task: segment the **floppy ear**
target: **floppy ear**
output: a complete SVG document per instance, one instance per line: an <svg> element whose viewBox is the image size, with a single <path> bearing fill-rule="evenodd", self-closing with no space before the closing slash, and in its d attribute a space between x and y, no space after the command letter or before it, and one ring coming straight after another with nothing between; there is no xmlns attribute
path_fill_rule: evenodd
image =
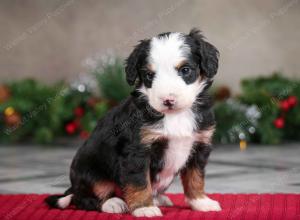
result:
<svg viewBox="0 0 300 220"><path fill-rule="evenodd" d="M149 40L141 40L139 44L135 46L134 50L132 52L126 60L125 68L126 78L127 81L129 85L133 86L135 82L139 74L138 75L139 68L144 60L146 59L149 48Z"/></svg>
<svg viewBox="0 0 300 220"><path fill-rule="evenodd" d="M199 66L201 71L206 77L211 78L217 73L218 67L219 51L211 44L204 40L204 38L200 31L196 29L192 29L189 34L190 37L193 38L196 45L196 50L195 52L197 56Z"/></svg>

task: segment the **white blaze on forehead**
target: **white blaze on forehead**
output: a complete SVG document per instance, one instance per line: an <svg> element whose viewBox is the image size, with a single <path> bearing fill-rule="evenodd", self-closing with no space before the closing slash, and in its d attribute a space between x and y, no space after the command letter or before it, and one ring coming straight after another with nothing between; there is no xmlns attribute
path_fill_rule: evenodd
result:
<svg viewBox="0 0 300 220"><path fill-rule="evenodd" d="M191 107L196 98L198 93L202 90L203 86L198 79L193 82L188 84L178 72L177 67L182 64L183 61L188 61L191 53L191 48L185 41L185 35L181 33L171 33L163 36L151 38L149 54L147 61L152 71L154 71L154 77L152 81L151 87L142 86L139 90L148 97L149 103L153 108L159 111L162 111L167 107L163 105L163 100L169 97L174 98L176 104L175 108L183 110L186 110Z"/></svg>
<svg viewBox="0 0 300 220"><path fill-rule="evenodd" d="M173 67L174 68L178 63L187 58L188 54L190 53L190 49L189 47L185 42L184 35L180 33L171 33L171 34L161 37L156 37L152 38L150 46L149 63L152 64L152 68L157 72L157 68L169 68Z"/></svg>

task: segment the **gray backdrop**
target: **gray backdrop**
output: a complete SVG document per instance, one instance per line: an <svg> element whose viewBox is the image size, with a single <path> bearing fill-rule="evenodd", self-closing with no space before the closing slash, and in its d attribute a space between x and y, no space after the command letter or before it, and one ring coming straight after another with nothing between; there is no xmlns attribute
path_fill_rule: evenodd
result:
<svg viewBox="0 0 300 220"><path fill-rule="evenodd" d="M249 76L269 73L276 70L284 71L286 75L293 77L299 75L300 39L300 0L221 0L217 1L207 0L150 0L50 0L0 0L0 81L31 76L47 82L52 82L59 79L74 79L78 74L86 71L85 63L87 58L95 56L104 56L111 50L122 57L126 57L138 40L166 31L178 31L187 32L192 27L198 27L203 30L208 39L219 48L221 55L220 70L217 79L217 83L228 84L237 91L240 79Z"/></svg>

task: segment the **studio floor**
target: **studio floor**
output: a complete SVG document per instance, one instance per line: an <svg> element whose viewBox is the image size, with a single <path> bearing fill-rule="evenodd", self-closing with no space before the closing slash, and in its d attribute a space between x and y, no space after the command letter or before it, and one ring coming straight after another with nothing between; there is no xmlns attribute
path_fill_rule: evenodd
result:
<svg viewBox="0 0 300 220"><path fill-rule="evenodd" d="M300 193L300 144L288 144L280 146L254 146L250 145L245 151L240 151L239 146L216 146L211 155L207 168L206 191L210 193L276 193L280 192L287 193ZM40 146L0 146L0 194L31 193L59 193L64 191L69 185L68 173L71 160L76 151L76 147ZM182 192L181 184L177 177L167 192L175 193Z"/></svg>

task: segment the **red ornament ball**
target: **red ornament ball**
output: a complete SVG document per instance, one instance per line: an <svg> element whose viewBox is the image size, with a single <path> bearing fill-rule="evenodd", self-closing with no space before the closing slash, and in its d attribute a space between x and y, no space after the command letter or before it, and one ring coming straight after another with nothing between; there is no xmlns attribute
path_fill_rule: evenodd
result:
<svg viewBox="0 0 300 220"><path fill-rule="evenodd" d="M89 136L90 135L88 131L81 131L80 133L80 137L83 139L87 139Z"/></svg>
<svg viewBox="0 0 300 220"><path fill-rule="evenodd" d="M284 111L288 111L290 108L291 107L289 101L288 100L284 100L282 101L281 101L279 105L280 105L280 109Z"/></svg>
<svg viewBox="0 0 300 220"><path fill-rule="evenodd" d="M227 87L227 86L223 86L219 88L218 88L215 93L215 99L218 101L222 101L227 99L230 98L231 94L230 88Z"/></svg>
<svg viewBox="0 0 300 220"><path fill-rule="evenodd" d="M7 126L11 127L15 126L19 126L19 123L20 125L22 119L21 115L17 112L14 112L10 115L5 116L4 120Z"/></svg>
<svg viewBox="0 0 300 220"><path fill-rule="evenodd" d="M75 116L80 117L82 117L84 114L84 109L82 107L78 107L74 109L74 112Z"/></svg>
<svg viewBox="0 0 300 220"><path fill-rule="evenodd" d="M74 134L76 132L77 128L77 127L76 123L72 122L71 122L67 124L66 123L65 129L68 134Z"/></svg>
<svg viewBox="0 0 300 220"><path fill-rule="evenodd" d="M298 101L296 96L290 96L289 98L288 96L287 102L288 102L290 107L295 107L297 105Z"/></svg>
<svg viewBox="0 0 300 220"><path fill-rule="evenodd" d="M281 118L277 118L274 122L275 127L279 129L281 129L285 126L285 122L284 118L280 117Z"/></svg>

